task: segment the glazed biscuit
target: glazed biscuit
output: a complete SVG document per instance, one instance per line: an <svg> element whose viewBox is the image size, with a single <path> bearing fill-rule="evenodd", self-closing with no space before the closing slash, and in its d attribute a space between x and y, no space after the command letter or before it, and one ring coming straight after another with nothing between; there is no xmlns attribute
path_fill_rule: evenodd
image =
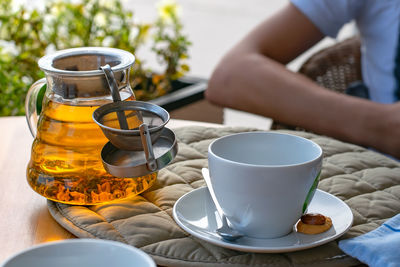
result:
<svg viewBox="0 0 400 267"><path fill-rule="evenodd" d="M332 225L332 221L331 218L320 214L304 214L301 219L296 225L296 230L301 233L308 234L318 234L326 231L330 229Z"/></svg>

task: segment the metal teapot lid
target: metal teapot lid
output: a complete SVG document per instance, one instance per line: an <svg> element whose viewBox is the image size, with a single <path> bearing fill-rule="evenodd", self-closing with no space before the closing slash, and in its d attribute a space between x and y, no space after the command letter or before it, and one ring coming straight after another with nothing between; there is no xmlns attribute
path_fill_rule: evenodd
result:
<svg viewBox="0 0 400 267"><path fill-rule="evenodd" d="M134 177L143 176L161 169L168 165L176 156L178 149L176 138L174 132L167 128L163 128L159 137L152 146L154 158L153 163L155 167L152 171L151 166L150 168L148 159L146 159L145 152L143 151L122 150L116 147L109 141L103 148L101 152L101 156L103 163L103 165L107 172L117 177Z"/></svg>

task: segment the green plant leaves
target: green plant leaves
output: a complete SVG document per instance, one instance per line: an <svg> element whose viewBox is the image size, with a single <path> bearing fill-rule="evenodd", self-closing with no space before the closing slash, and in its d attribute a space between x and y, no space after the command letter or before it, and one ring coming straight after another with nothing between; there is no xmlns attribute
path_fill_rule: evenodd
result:
<svg viewBox="0 0 400 267"><path fill-rule="evenodd" d="M168 24L159 17L152 23L136 23L134 13L126 9L119 0L109 0L105 1L97 0L54 0L52 1L44 1L44 7L37 9L18 6L12 1L0 1L0 95L0 116L17 115L24 115L24 101L27 90L34 81L44 77L44 73L37 67L37 62L42 56L55 50L85 46L105 46L119 48L134 53L137 59L131 75L131 86L135 90L138 100L145 100L157 97L168 92L171 87L171 81L177 79L189 71L189 67L184 62L187 58L187 51L190 44L186 36L182 34L183 25L179 21L176 8L168 8L169 16L173 18ZM144 60L137 58L136 51L148 42L152 43L160 65L164 67L164 72L159 74L163 78L158 80L158 84L149 83L147 78L153 75L152 68L144 68ZM174 4L170 0L168 5Z"/></svg>
<svg viewBox="0 0 400 267"><path fill-rule="evenodd" d="M310 204L312 197L313 197L318 185L321 172L320 170L314 181L306 197L306 199L303 205L302 211L303 215L307 210L309 204Z"/></svg>
<svg viewBox="0 0 400 267"><path fill-rule="evenodd" d="M40 88L38 93L37 95L36 106L37 114L40 114L42 109L43 100L45 93L47 87L46 84L44 85Z"/></svg>

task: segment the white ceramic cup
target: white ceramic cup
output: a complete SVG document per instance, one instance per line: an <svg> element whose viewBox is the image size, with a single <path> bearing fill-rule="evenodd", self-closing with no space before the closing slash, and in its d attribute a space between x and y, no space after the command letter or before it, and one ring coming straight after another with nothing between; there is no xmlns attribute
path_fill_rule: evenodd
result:
<svg viewBox="0 0 400 267"><path fill-rule="evenodd" d="M155 263L149 255L139 249L119 242L96 239L74 239L70 240L60 241L46 243L34 246L14 255L0 265L2 267L51 267L55 266L60 267L78 267L89 266L104 267L115 266L122 267L127 266L156 267Z"/></svg>
<svg viewBox="0 0 400 267"><path fill-rule="evenodd" d="M222 137L213 141L208 148L208 161L211 183L218 202L232 227L250 237L261 238L275 238L284 236L291 232L295 223L305 211L315 192L319 179L323 155L321 147L312 141L301 137L289 134L276 132L245 132Z"/></svg>

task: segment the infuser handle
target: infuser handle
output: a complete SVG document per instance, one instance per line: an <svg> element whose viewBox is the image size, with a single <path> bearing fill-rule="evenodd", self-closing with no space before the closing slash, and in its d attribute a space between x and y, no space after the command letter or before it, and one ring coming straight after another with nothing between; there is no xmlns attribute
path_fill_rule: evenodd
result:
<svg viewBox="0 0 400 267"><path fill-rule="evenodd" d="M121 101L120 94L118 88L118 86L116 82L115 77L111 68L109 64L104 65L99 68L105 73L105 75L106 79L110 89L111 90L111 94L114 102L119 102ZM123 111L117 111L117 117L119 121L120 127L122 129L124 129L128 130L129 128L125 114Z"/></svg>
<svg viewBox="0 0 400 267"><path fill-rule="evenodd" d="M38 101L42 101L44 97L39 97L39 93L41 88L46 84L46 80L47 79L43 78L34 83L29 89L26 96L25 103L25 110L27 122L31 133L33 137L36 137L37 129L37 123L39 118L40 112L39 110L38 112L38 105L41 105L42 102L38 103Z"/></svg>
<svg viewBox="0 0 400 267"><path fill-rule="evenodd" d="M141 139L147 163L147 168L151 171L156 171L157 169L157 162L156 162L153 150L150 134L148 127L146 123L142 123L139 127Z"/></svg>

